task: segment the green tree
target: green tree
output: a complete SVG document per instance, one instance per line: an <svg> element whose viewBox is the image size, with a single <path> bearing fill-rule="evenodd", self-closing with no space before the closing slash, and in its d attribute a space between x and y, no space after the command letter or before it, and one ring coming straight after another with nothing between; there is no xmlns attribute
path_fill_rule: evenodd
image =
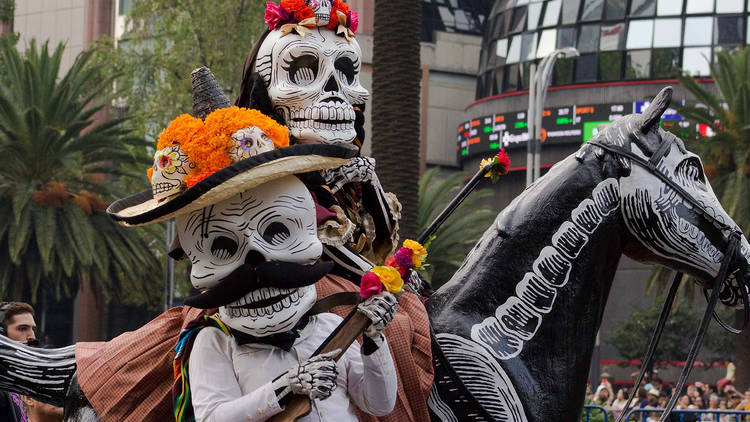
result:
<svg viewBox="0 0 750 422"><path fill-rule="evenodd" d="M667 322L654 358L655 361L684 361L686 357L686 352L690 347L703 314L702 309L690 306L683 298L681 303L676 304ZM646 346L646 342L650 337L659 317L661 309L661 304L653 304L649 307L638 308L633 311L630 318L613 331L605 336L605 341L615 347L620 355L626 359L631 360L641 359ZM716 324L712 324L708 331L701 356L709 359L713 358L722 362L732 350L732 339ZM723 309L718 311L724 317L733 312L729 310Z"/></svg>
<svg viewBox="0 0 750 422"><path fill-rule="evenodd" d="M432 288L436 289L449 280L458 268L470 250L494 219L496 214L490 207L481 205L482 201L492 196L492 191L488 189L482 189L471 194L454 212L444 223L436 233L434 238L428 247L428 266L424 273L431 284ZM436 180L439 168L435 167L427 171L421 178L419 182L418 220L420 232L424 231L452 199L461 187L464 174L456 173L443 180Z"/></svg>
<svg viewBox="0 0 750 422"><path fill-rule="evenodd" d="M729 215L747 234L750 225L750 142L750 49L746 48L720 51L716 55L716 60L710 66L714 89L700 83L686 73L679 76L680 83L697 101L676 107L680 113L693 124L703 124L714 129L714 136L702 136L698 133L679 133L686 139L688 147L702 158L706 172L714 191ZM750 387L750 341L750 330L734 337L737 363L736 381L744 389ZM667 287L667 277L661 276L666 272L662 270L652 277L652 284L662 291ZM737 323L742 320L741 310L735 316ZM683 283L688 288L696 290L693 283Z"/></svg>
<svg viewBox="0 0 750 422"><path fill-rule="evenodd" d="M145 302L150 292L161 291L147 285L161 269L141 232L117 226L104 212L106 202L114 198L117 178L129 174L128 165L145 167L144 162L138 163L136 151L144 151L144 140L130 136L121 119L114 119L94 126L94 117L104 106L103 94L112 81L96 77L103 69L90 63L91 51L80 53L66 74L60 74L60 61L65 47L60 43L50 55L46 42L39 49L33 40L22 55L6 39L0 46L0 67L8 82L0 87L0 258L0 280L1 296L36 301L40 291L56 292L57 296L75 294L79 280L89 280L100 286L105 296L111 293L128 302ZM118 292L127 292L126 298Z"/></svg>
<svg viewBox="0 0 750 422"><path fill-rule="evenodd" d="M128 109L135 133L153 139L179 114L190 112L192 105L190 72L194 69L204 65L210 68L230 98L238 94L245 56L264 30L264 2L253 0L219 0L213 1L191 0L134 0L127 17L126 31L116 45L112 40L100 39L101 52L94 59L108 69L108 75L116 74L117 105Z"/></svg>

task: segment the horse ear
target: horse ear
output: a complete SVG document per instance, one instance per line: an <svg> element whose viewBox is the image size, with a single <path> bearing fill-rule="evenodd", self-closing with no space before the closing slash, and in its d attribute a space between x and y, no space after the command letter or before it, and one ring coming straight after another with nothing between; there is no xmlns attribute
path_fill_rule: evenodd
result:
<svg viewBox="0 0 750 422"><path fill-rule="evenodd" d="M660 122L662 114L666 111L670 104L672 96L673 90L671 86L667 86L661 90L657 96L653 100L645 112L642 116L641 132L645 134L648 132Z"/></svg>

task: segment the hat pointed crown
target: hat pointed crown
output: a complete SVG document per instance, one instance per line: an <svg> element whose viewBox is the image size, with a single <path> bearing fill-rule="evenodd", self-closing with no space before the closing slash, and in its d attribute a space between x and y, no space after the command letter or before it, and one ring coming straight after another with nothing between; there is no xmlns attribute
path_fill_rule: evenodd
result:
<svg viewBox="0 0 750 422"><path fill-rule="evenodd" d="M214 110L230 107L230 102L212 73L208 67L203 66L191 72L192 85L193 107L193 116L197 118L203 119Z"/></svg>

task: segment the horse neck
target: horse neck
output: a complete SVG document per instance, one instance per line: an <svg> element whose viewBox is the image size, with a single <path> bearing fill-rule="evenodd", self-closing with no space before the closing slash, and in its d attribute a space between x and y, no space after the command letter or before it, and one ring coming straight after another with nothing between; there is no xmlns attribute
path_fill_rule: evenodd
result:
<svg viewBox="0 0 750 422"><path fill-rule="evenodd" d="M477 343L498 361L510 378L531 420L574 420L582 404L590 361L599 325L616 267L624 246L625 230L619 211L620 196L617 179L605 175L600 164L593 160L581 162L570 156L523 193L499 215L494 224L485 233L451 281L435 293L428 304L431 321L439 339L441 333L457 335Z"/></svg>

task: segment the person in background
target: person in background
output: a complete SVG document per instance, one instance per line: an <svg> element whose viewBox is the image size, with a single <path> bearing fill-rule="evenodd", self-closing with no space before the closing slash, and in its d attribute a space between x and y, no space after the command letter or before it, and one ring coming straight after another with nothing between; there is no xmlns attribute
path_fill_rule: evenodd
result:
<svg viewBox="0 0 750 422"><path fill-rule="evenodd" d="M0 421L19 422L53 422L62 421L63 409L12 393L0 391ZM32 346L38 346L35 330L36 326L34 318L34 311L32 306L23 302L0 303L0 334L4 335L13 340Z"/></svg>
<svg viewBox="0 0 750 422"><path fill-rule="evenodd" d="M627 401L627 391L625 388L621 388L617 391L615 399L612 403L609 409L612 414L617 419L624 409L624 407Z"/></svg>

